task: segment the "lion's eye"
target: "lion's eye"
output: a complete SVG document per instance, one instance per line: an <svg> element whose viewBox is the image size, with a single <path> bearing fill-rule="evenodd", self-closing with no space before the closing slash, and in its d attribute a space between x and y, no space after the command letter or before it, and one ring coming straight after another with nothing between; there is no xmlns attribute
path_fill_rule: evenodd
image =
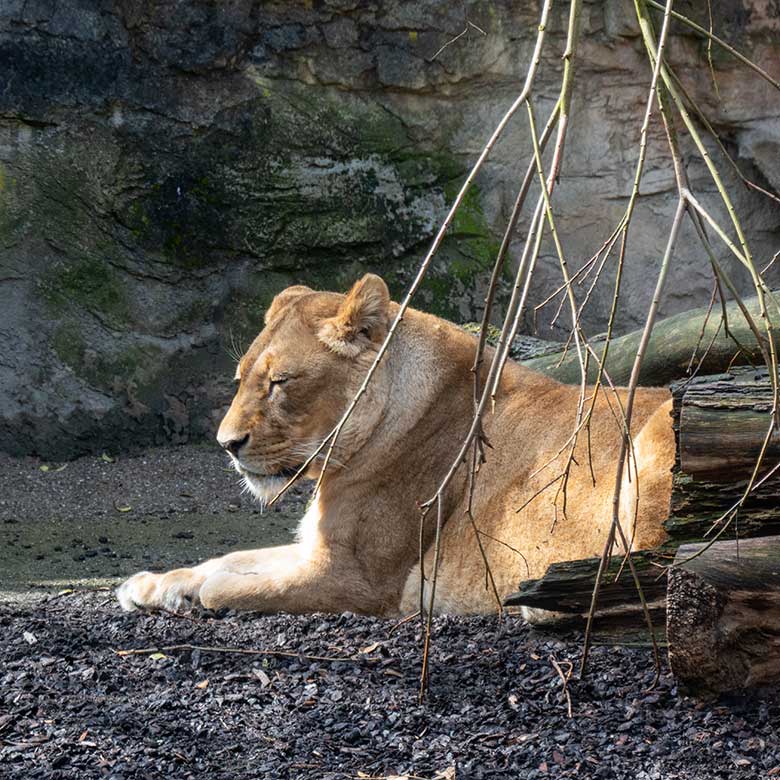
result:
<svg viewBox="0 0 780 780"><path fill-rule="evenodd" d="M281 385L289 381L289 377L285 376L274 377L269 379L269 393L273 391L276 386Z"/></svg>

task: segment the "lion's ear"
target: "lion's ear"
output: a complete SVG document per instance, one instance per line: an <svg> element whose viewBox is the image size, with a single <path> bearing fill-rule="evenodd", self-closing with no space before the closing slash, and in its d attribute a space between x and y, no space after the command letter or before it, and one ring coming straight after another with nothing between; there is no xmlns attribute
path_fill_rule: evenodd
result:
<svg viewBox="0 0 780 780"><path fill-rule="evenodd" d="M318 333L319 339L334 352L353 358L371 343L380 343L387 334L389 313L389 292L386 284L378 275L366 274L348 292L336 315L323 321Z"/></svg>
<svg viewBox="0 0 780 780"><path fill-rule="evenodd" d="M302 285L295 285L287 288L275 296L271 304L265 314L264 321L266 325L270 322L293 300L305 294L313 292L309 287Z"/></svg>

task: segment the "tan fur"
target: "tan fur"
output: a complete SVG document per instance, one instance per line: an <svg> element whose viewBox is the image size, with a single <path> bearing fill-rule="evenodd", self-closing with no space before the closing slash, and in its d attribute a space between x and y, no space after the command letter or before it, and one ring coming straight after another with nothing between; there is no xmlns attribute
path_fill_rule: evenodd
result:
<svg viewBox="0 0 780 780"><path fill-rule="evenodd" d="M418 504L432 495L459 448L471 419L474 339L457 327L430 315L409 309L374 379L341 435L320 492L302 520L297 544L232 554L164 574L139 573L122 585L117 593L123 608L180 608L195 604L270 612L351 611L384 615L413 612L419 603ZM609 528L620 431L604 393L599 394L591 429L591 465L597 481L592 485L586 436L580 436L568 485L566 516L559 495L557 519L553 505L557 482L519 511L566 463L566 443L573 430L579 391L511 362L506 365L495 409L485 416L484 427L490 446L476 484L473 515L501 597L516 589L520 580L542 575L551 562L600 555ZM268 311L265 328L242 359L236 374L241 383L217 436L224 447L249 437L231 457L251 490L262 500L270 498L337 422L365 376L397 310L381 278L367 274L346 296L295 287L277 297ZM633 415L635 465L624 478L621 522L635 549L655 546L665 538L662 523L668 511L674 450L669 393L663 389L639 389ZM454 613L479 613L495 609L473 528L466 515L467 470L463 467L446 494L436 610ZM424 530L425 570L432 571L433 517ZM309 479L318 476L321 459L308 470ZM564 453L545 465L563 447Z"/></svg>

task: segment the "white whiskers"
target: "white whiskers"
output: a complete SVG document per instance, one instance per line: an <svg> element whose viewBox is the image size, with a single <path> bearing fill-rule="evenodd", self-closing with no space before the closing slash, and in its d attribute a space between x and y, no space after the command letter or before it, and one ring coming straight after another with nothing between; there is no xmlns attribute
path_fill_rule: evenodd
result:
<svg viewBox="0 0 780 780"><path fill-rule="evenodd" d="M259 503L262 512L268 503L275 497L288 481L287 477L281 476L256 474L245 471L234 458L230 456L230 463L240 475L241 494L251 494ZM277 459L277 463L284 469L298 469L321 444L321 440L305 440L291 443L283 456ZM332 453L329 460L329 467L347 468L346 464ZM324 451L316 455L315 462L323 462L326 456Z"/></svg>

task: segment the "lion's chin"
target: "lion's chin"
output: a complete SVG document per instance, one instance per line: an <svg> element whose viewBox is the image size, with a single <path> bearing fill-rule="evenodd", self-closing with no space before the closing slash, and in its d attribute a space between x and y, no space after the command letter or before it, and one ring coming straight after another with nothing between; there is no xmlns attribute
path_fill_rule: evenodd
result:
<svg viewBox="0 0 780 780"><path fill-rule="evenodd" d="M244 472L242 475L242 481L244 488L254 496L264 508L279 492L287 482L287 478L279 476L263 476L251 474Z"/></svg>
<svg viewBox="0 0 780 780"><path fill-rule="evenodd" d="M275 475L260 474L248 468L235 457L230 457L233 466L242 478L242 484L245 491L251 493L260 503L263 508L276 497L289 480L297 474L299 468L283 468Z"/></svg>

